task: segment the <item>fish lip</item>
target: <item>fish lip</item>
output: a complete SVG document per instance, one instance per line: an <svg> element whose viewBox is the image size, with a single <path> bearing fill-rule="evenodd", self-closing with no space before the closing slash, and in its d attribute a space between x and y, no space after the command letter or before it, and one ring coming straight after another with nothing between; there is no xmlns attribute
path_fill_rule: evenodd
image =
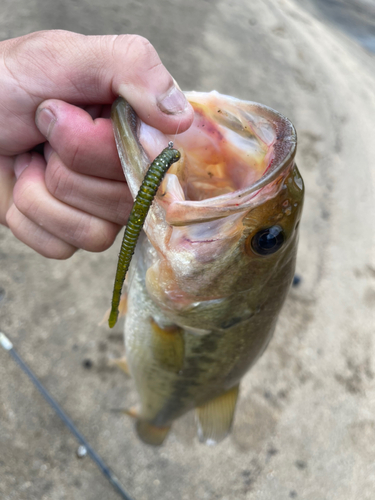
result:
<svg viewBox="0 0 375 500"><path fill-rule="evenodd" d="M248 211L269 197L274 196L275 192L271 185L293 165L296 152L297 135L294 127L290 120L275 110L265 105L214 92L185 92L187 99L199 103L199 99L217 99L225 114L229 115L232 108L247 107L252 114L268 123L274 131L273 138L268 144L273 147L273 155L267 167L260 178L252 184L233 192L201 200L175 200L171 203L164 203L161 196L157 195L154 201L154 205L162 205L165 215L165 221L171 226L182 226L224 218L232 214ZM124 145L120 132L115 129L115 137L123 169L130 189L135 197L143 178L145 170L149 164L149 159L139 139L140 121L131 108L126 102L120 105L125 107L124 118L130 116L132 137ZM117 100L113 107L113 112L116 108ZM112 116L114 118L117 112L114 112ZM118 122L119 127L125 128ZM134 157L138 158L136 163Z"/></svg>

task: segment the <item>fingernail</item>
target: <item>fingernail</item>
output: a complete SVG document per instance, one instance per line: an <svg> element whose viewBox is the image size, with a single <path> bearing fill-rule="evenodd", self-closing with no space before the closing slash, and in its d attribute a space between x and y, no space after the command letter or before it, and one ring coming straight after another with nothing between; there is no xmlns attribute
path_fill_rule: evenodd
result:
<svg viewBox="0 0 375 500"><path fill-rule="evenodd" d="M54 125L56 121L56 117L50 109L46 108L41 108L43 109L38 110L35 118L36 124L41 133L47 138L48 138Z"/></svg>
<svg viewBox="0 0 375 500"><path fill-rule="evenodd" d="M184 111L188 108L188 102L186 98L182 92L178 87L174 85L165 95L158 99L158 106L161 110L163 112L167 114L176 114L180 113Z"/></svg>
<svg viewBox="0 0 375 500"><path fill-rule="evenodd" d="M33 156L29 153L23 153L25 154L18 155L15 161L14 166L14 172L17 179L19 178L23 171L27 168L31 161L32 157Z"/></svg>

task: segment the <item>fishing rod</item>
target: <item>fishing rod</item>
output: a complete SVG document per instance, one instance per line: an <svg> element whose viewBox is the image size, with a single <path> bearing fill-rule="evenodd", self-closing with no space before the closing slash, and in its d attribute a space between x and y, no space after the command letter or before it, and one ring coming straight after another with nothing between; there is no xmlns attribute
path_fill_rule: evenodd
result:
<svg viewBox="0 0 375 500"><path fill-rule="evenodd" d="M73 422L65 413L60 406L40 382L15 349L12 343L4 333L0 332L0 344L12 357L33 383L34 385L57 414L66 426L76 438L80 444L79 451L79 456L83 456L87 453L96 464L102 473L124 500L133 500L127 493L119 480L112 471L105 463L97 453L90 445L85 438L76 427Z"/></svg>

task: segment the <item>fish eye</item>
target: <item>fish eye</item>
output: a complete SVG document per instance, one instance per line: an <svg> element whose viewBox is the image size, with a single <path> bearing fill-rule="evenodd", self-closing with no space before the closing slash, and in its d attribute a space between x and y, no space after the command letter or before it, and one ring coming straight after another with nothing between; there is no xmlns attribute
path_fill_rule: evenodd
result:
<svg viewBox="0 0 375 500"><path fill-rule="evenodd" d="M257 232L253 237L251 241L251 246L254 252L260 255L269 255L274 253L280 249L283 244L285 240L285 235L280 225L276 225L268 228L265 228Z"/></svg>

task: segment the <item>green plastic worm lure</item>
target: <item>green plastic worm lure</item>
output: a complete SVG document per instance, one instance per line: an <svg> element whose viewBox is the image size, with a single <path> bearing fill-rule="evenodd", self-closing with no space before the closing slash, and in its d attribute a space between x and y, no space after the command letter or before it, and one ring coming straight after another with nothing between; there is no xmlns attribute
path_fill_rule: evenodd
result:
<svg viewBox="0 0 375 500"><path fill-rule="evenodd" d="M126 227L120 251L117 268L112 298L111 310L108 322L110 328L114 327L117 321L118 315L118 308L123 285L138 238L151 205L161 182L164 176L171 165L179 160L181 156L180 152L173 148L172 140L157 158L151 164L145 176L134 202Z"/></svg>

